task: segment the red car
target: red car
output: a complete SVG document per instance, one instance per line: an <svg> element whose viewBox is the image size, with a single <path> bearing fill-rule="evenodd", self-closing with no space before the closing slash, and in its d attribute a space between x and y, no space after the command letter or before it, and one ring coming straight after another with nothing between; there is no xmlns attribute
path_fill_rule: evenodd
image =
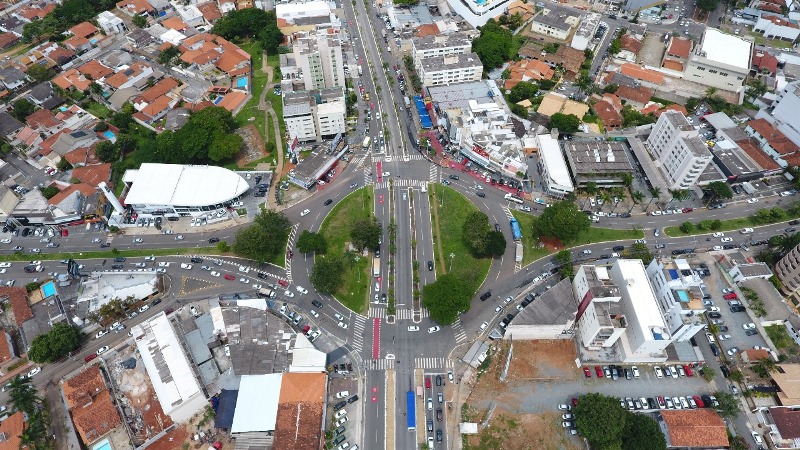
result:
<svg viewBox="0 0 800 450"><path fill-rule="evenodd" d="M61 236L63 237L67 237L69 234L68 230L64 228L64 229L61 230Z"/></svg>
<svg viewBox="0 0 800 450"><path fill-rule="evenodd" d="M692 377L693 375L693 371L692 371L690 366L688 365L684 365L683 367L685 371L687 377Z"/></svg>
<svg viewBox="0 0 800 450"><path fill-rule="evenodd" d="M729 293L722 296L727 300L734 300L738 298L736 293Z"/></svg>
<svg viewBox="0 0 800 450"><path fill-rule="evenodd" d="M594 367L597 378L602 378L604 377L602 369L600 366L596 366Z"/></svg>
<svg viewBox="0 0 800 450"><path fill-rule="evenodd" d="M431 387L431 382L430 377L426 377L425 380L425 385L427 389L430 389Z"/></svg>
<svg viewBox="0 0 800 450"><path fill-rule="evenodd" d="M307 325L303 328L302 333L305 335L307 335L310 330L310 326L308 325Z"/></svg>
<svg viewBox="0 0 800 450"><path fill-rule="evenodd" d="M91 354L85 357L85 362L89 362L96 358L97 356L96 352Z"/></svg>
<svg viewBox="0 0 800 450"><path fill-rule="evenodd" d="M285 287L289 286L289 285L288 281L281 279L279 281L278 279L278 284Z"/></svg>
<svg viewBox="0 0 800 450"><path fill-rule="evenodd" d="M683 208L682 211L682 213L688 213L693 212L693 208Z"/></svg>
<svg viewBox="0 0 800 450"><path fill-rule="evenodd" d="M693 398L698 408L702 408L706 407L700 396L693 396Z"/></svg>
<svg viewBox="0 0 800 450"><path fill-rule="evenodd" d="M583 370L586 378L591 378L591 372L589 368L588 367L584 367Z"/></svg>
<svg viewBox="0 0 800 450"><path fill-rule="evenodd" d="M235 277L233 275L229 274L225 274L224 277L227 280L231 281L235 280Z"/></svg>

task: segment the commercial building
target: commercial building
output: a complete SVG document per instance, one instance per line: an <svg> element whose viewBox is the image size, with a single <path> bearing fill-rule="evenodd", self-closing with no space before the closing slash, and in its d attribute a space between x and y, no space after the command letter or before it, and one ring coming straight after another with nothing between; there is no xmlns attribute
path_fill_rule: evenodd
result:
<svg viewBox="0 0 800 450"><path fill-rule="evenodd" d="M721 269L725 271L734 282L739 283L749 280L760 279L768 280L773 274L767 264L746 256L739 251L727 253L720 257L717 261Z"/></svg>
<svg viewBox="0 0 800 450"><path fill-rule="evenodd" d="M613 351L614 358L627 363L663 361L667 359L666 348L675 341L669 331L669 326L661 310L648 278L645 268L641 260L616 259L608 266L594 266L584 265L579 268L573 281L573 288L579 305L577 318L580 342L588 350L600 350Z"/></svg>
<svg viewBox="0 0 800 450"><path fill-rule="evenodd" d="M310 31L315 29L332 28L341 29L341 21L332 10L328 2L320 0L313 0L311 1L297 3L293 2L283 2L275 4L275 10L278 21L279 27L284 34L288 34L299 31Z"/></svg>
<svg viewBox="0 0 800 450"><path fill-rule="evenodd" d="M585 16L576 30L571 42L570 46L575 49L583 51L587 49L598 30L601 19L600 14L594 13L590 13Z"/></svg>
<svg viewBox="0 0 800 450"><path fill-rule="evenodd" d="M787 167L793 163L797 164L796 155L800 149L800 146L794 142L765 118L758 118L748 122L744 132L757 141L760 147L782 167ZM797 125L787 126L787 128L792 128ZM785 113L781 113L781 117L785 117ZM787 123L792 123L795 121L791 121Z"/></svg>
<svg viewBox="0 0 800 450"><path fill-rule="evenodd" d="M775 128L782 133L796 145L800 146L800 123L797 119L800 115L800 81L795 81L788 84L781 90L776 93L777 97L769 109L758 111L757 119L763 118L772 123Z"/></svg>
<svg viewBox="0 0 800 450"><path fill-rule="evenodd" d="M120 272L93 272L81 282L81 288L76 301L80 303L88 303L88 313L95 313L104 305L113 300L121 300L130 299L137 301L145 299L158 292L159 286L159 275L155 272L142 272L132 270ZM86 320L89 317L81 317Z"/></svg>
<svg viewBox="0 0 800 450"><path fill-rule="evenodd" d="M669 189L693 189L712 159L712 155L704 141L698 137L698 132L686 119L681 113L674 111L666 111L660 116L658 121L653 127L646 143L649 150L657 166L666 180Z"/></svg>
<svg viewBox="0 0 800 450"><path fill-rule="evenodd" d="M343 89L338 87L323 90L288 92L283 93L283 116L291 142L296 138L300 142L321 141L325 138L331 138L346 131L346 106Z"/></svg>
<svg viewBox="0 0 800 450"><path fill-rule="evenodd" d="M113 431L123 423L103 375L98 365L93 364L71 377L67 378L61 385L64 399L76 431L87 448Z"/></svg>
<svg viewBox="0 0 800 450"><path fill-rule="evenodd" d="M674 341L681 342L687 341L703 328L705 324L700 320L700 316L705 310L703 303L704 291L704 285L701 277L693 270L686 259L664 260L656 258L647 266L647 273L660 308L667 322L668 330Z"/></svg>
<svg viewBox="0 0 800 450"><path fill-rule="evenodd" d="M525 339L572 339L574 335L575 316L577 305L569 278L565 278L543 293L524 309L516 315L514 319L505 329L504 339L516 340Z"/></svg>
<svg viewBox="0 0 800 450"><path fill-rule="evenodd" d="M196 378L191 364L182 346L179 338L166 315L162 312L138 325L134 326L131 331L135 339L136 346L162 409L174 422L180 423L186 421L199 411L207 406L208 402L202 388Z"/></svg>
<svg viewBox="0 0 800 450"><path fill-rule="evenodd" d="M506 12L510 5L511 0L447 0L448 6L473 27L479 27L486 24L490 20Z"/></svg>
<svg viewBox="0 0 800 450"><path fill-rule="evenodd" d="M531 23L531 30L532 32L548 36L562 41L568 39L571 30L579 24L581 20L581 15L570 9L551 4L546 4L539 13L533 19Z"/></svg>
<svg viewBox="0 0 800 450"><path fill-rule="evenodd" d="M575 187L570 176L570 172L557 138L549 134L542 134L536 136L539 158L538 169L542 177L545 191L550 195L557 197L564 197L575 190Z"/></svg>
<svg viewBox="0 0 800 450"><path fill-rule="evenodd" d="M458 33L430 35L421 37L415 37L411 39L411 53L417 68L422 60L431 57L470 53L472 46L472 38L469 34L462 32L456 32Z"/></svg>
<svg viewBox="0 0 800 450"><path fill-rule="evenodd" d="M126 170L122 180L126 187L125 204L139 215L169 216L198 216L214 210L220 209L236 201L249 187L247 181L237 174L225 168L214 166L200 166L169 164L143 163L139 169ZM107 188L104 192L112 205L116 200L112 193L109 199ZM123 210L116 213L122 214Z"/></svg>
<svg viewBox="0 0 800 450"><path fill-rule="evenodd" d="M581 141L572 140L563 142L567 162L575 184L579 187L585 187L590 181L598 187L605 188L624 185L624 174L633 174L633 167L627 155L626 146L623 142L611 141Z"/></svg>
<svg viewBox="0 0 800 450"><path fill-rule="evenodd" d="M340 38L337 30L328 29L305 33L298 33L294 36L293 51L295 62L302 75L306 90L317 90L342 86L345 84L344 63Z"/></svg>
<svg viewBox="0 0 800 450"><path fill-rule="evenodd" d="M795 41L800 35L800 26L785 17L778 15L762 14L754 26L753 31L761 34L768 39L779 39L791 42Z"/></svg>
<svg viewBox="0 0 800 450"><path fill-rule="evenodd" d="M684 79L723 90L738 93L741 101L744 94L744 81L750 71L752 54L753 42L746 37L727 34L715 28L707 27L700 44L695 47L693 52L689 57L684 75Z"/></svg>
<svg viewBox="0 0 800 450"><path fill-rule="evenodd" d="M464 54L456 54L445 56L435 56L426 58L420 61L419 70L421 82L425 86L436 86L479 81L483 73L483 67L481 62L476 53L466 53Z"/></svg>

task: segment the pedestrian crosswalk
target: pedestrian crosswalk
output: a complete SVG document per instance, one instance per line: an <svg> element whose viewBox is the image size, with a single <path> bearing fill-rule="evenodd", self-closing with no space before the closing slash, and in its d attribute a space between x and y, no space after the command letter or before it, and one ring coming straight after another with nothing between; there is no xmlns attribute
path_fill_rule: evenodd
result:
<svg viewBox="0 0 800 450"><path fill-rule="evenodd" d="M364 181L364 186L368 186L373 184L373 179L372 172L370 167L364 167L363 171Z"/></svg>
<svg viewBox="0 0 800 450"><path fill-rule="evenodd" d="M448 359L444 357L423 357L419 358L414 358L414 368L429 369L449 369L454 367L453 361Z"/></svg>
<svg viewBox="0 0 800 450"><path fill-rule="evenodd" d="M401 309L396 312L396 316L397 320L414 320L415 311L410 309ZM422 308L421 313L421 319L429 316L427 309ZM419 314L419 312L416 313Z"/></svg>
<svg viewBox="0 0 800 450"><path fill-rule="evenodd" d="M428 182L426 181L415 180L401 179L396 179L391 182L394 187L414 187L418 188L427 187ZM384 181L379 183L375 183L375 189L388 189L389 183L384 177Z"/></svg>
<svg viewBox="0 0 800 450"><path fill-rule="evenodd" d="M386 308L379 306L370 306L368 314L369 318L375 318L384 319L388 316ZM395 316L395 320L414 320L414 311L407 309L400 309L396 311ZM421 312L423 318L429 316L428 311L424 308Z"/></svg>
<svg viewBox="0 0 800 450"><path fill-rule="evenodd" d="M351 160L351 164L353 164L357 169L360 168L364 167L368 159L368 155L358 155L360 156L356 156Z"/></svg>
<svg viewBox="0 0 800 450"><path fill-rule="evenodd" d="M367 361L367 370L385 370L394 369L396 364L396 360L392 359L373 359Z"/></svg>
<svg viewBox="0 0 800 450"><path fill-rule="evenodd" d="M365 331L366 318L361 315L354 315L354 319L352 323L352 327L354 332L354 335L352 343L353 347L357 352L361 352L363 348L364 337Z"/></svg>
<svg viewBox="0 0 800 450"><path fill-rule="evenodd" d="M299 224L295 224L291 229L289 238L287 242L287 246L285 254L286 277L291 284L292 280L292 259L289 255L289 251L290 252L297 234Z"/></svg>
<svg viewBox="0 0 800 450"><path fill-rule="evenodd" d="M421 154L417 153L413 153L411 154L407 154L403 156L403 160L407 162L413 160L423 160L425 159Z"/></svg>
<svg viewBox="0 0 800 450"><path fill-rule="evenodd" d="M459 317L451 326L454 333L457 345L467 340L467 336Z"/></svg>
<svg viewBox="0 0 800 450"><path fill-rule="evenodd" d="M431 164L430 166L429 173L429 180L431 183L435 183L439 181L439 168L440 167L435 164Z"/></svg>

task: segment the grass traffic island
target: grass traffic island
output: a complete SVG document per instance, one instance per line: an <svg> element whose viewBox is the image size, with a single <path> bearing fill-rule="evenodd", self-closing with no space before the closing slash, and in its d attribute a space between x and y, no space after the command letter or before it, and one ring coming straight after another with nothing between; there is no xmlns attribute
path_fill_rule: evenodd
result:
<svg viewBox="0 0 800 450"><path fill-rule="evenodd" d="M454 274L466 284L472 292L476 292L484 281L491 266L492 258L474 258L462 239L462 232L467 216L479 209L463 195L455 190L444 185L436 185L429 194L431 205L435 209L436 217L431 217L434 224L433 239L434 254L437 276L449 273Z"/></svg>
<svg viewBox="0 0 800 450"><path fill-rule="evenodd" d="M367 257L349 252L347 247L351 239L351 226L355 220L373 217L373 189L369 186L353 191L334 206L325 218L320 228L320 232L324 237L327 243L327 253L323 255L316 255L315 258L337 257L345 257L347 263L342 274L342 285L333 295L347 308L357 313L363 313L368 308L368 297L369 289L373 280L370 270L372 262L371 254Z"/></svg>
<svg viewBox="0 0 800 450"><path fill-rule="evenodd" d="M550 246L542 245L538 237L534 236L532 231L537 218L536 216L512 209L511 214L519 223L522 233L523 255L522 265L526 266L531 263L561 249L556 249ZM564 249L589 243L609 242L625 240L631 240L640 239L644 237L643 231L638 229L616 229L592 227L583 232L572 242L564 243Z"/></svg>

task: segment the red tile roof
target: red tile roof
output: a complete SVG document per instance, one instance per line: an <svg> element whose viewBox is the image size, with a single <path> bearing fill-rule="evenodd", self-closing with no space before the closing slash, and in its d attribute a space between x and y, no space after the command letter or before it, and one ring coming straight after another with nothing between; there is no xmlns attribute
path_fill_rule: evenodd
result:
<svg viewBox="0 0 800 450"><path fill-rule="evenodd" d="M779 25L785 27L797 29L800 28L797 24L791 22L781 17L770 15L762 15L761 18L767 20L776 25Z"/></svg>
<svg viewBox="0 0 800 450"><path fill-rule="evenodd" d="M775 170L780 169L780 165L756 145L748 140L744 140L736 142L749 157L765 170Z"/></svg>
<svg viewBox="0 0 800 450"><path fill-rule="evenodd" d="M21 326L24 322L33 318L33 315L27 299L27 290L23 287L10 287L2 286L0 289L0 297L8 297L14 316L17 325Z"/></svg>
<svg viewBox="0 0 800 450"><path fill-rule="evenodd" d="M775 425L783 439L800 439L800 410L783 407L770 407L769 410Z"/></svg>
<svg viewBox="0 0 800 450"><path fill-rule="evenodd" d="M160 113L169 108L169 104L174 100L164 95L158 98L149 104L143 109L140 112L145 115L151 119L157 117Z"/></svg>
<svg viewBox="0 0 800 450"><path fill-rule="evenodd" d="M769 3L760 2L756 4L756 9L764 11L768 11L776 13L782 13L782 10L781 6Z"/></svg>
<svg viewBox="0 0 800 450"><path fill-rule="evenodd" d="M74 26L67 31L71 32L75 36L83 38L87 38L99 32L98 28L89 22L83 22Z"/></svg>
<svg viewBox="0 0 800 450"><path fill-rule="evenodd" d="M136 100L138 102L140 101L149 103L161 96L166 94L171 91L179 85L178 81L170 77L165 77L151 87L142 92Z"/></svg>
<svg viewBox="0 0 800 450"><path fill-rule="evenodd" d="M76 428L84 443L90 445L121 424L122 422L116 408L111 400L110 394L105 384L102 373L97 365L93 365L61 385Z"/></svg>
<svg viewBox="0 0 800 450"><path fill-rule="evenodd" d="M278 410L274 434L275 438L273 450L297 450L315 448L320 448L324 437L320 428L323 416L326 375L321 373L288 373L283 375L278 405Z"/></svg>
<svg viewBox="0 0 800 450"><path fill-rule="evenodd" d="M615 94L620 98L623 99L645 104L649 101L653 94L653 91L650 89L642 86L638 87L632 87L623 85L619 87Z"/></svg>
<svg viewBox="0 0 800 450"><path fill-rule="evenodd" d="M780 131L774 128L769 122L762 118L749 121L747 125L766 140L771 147L777 152L782 155L787 155L796 152L800 149L795 143L790 140Z"/></svg>
<svg viewBox="0 0 800 450"><path fill-rule="evenodd" d="M85 184L72 184L66 188L61 191L53 197L48 200L48 203L55 206L59 204L76 191L81 193L84 197L88 197L92 195L96 192L96 188Z"/></svg>
<svg viewBox="0 0 800 450"><path fill-rule="evenodd" d="M604 93L602 99L607 102L615 108L618 112L622 110L623 106L620 99L616 94L612 93Z"/></svg>
<svg viewBox="0 0 800 450"><path fill-rule="evenodd" d="M660 85L664 83L664 75L656 71L648 69L629 63L623 63L620 69L620 72L625 75L644 81Z"/></svg>
<svg viewBox="0 0 800 450"><path fill-rule="evenodd" d="M757 70L765 69L769 70L769 74L775 74L778 64L778 59L774 56L767 52L760 50L754 49L753 53L752 64Z"/></svg>
<svg viewBox="0 0 800 450"><path fill-rule="evenodd" d="M9 337L8 333L4 330L0 328L0 365L10 360L14 355L12 354L8 339Z"/></svg>
<svg viewBox="0 0 800 450"><path fill-rule="evenodd" d="M680 37L674 37L670 46L666 54L681 58L686 59L688 58L691 50L692 45L692 41L688 39L678 38Z"/></svg>
<svg viewBox="0 0 800 450"><path fill-rule="evenodd" d="M25 121L31 128L45 128L52 129L57 127L63 123L56 118L55 114L46 109L39 109L27 117Z"/></svg>
<svg viewBox="0 0 800 450"><path fill-rule="evenodd" d="M630 51L636 55L641 50L642 42L629 35L625 34L620 39L621 49Z"/></svg>
<svg viewBox="0 0 800 450"><path fill-rule="evenodd" d="M148 2L145 0L123 0L116 3L117 8L127 11L134 14L140 14L144 12L155 12L155 8Z"/></svg>
<svg viewBox="0 0 800 450"><path fill-rule="evenodd" d="M608 129L615 128L622 126L623 122L621 115L616 111L610 103L604 100L600 100L594 106L594 110L603 122L604 126Z"/></svg>
<svg viewBox="0 0 800 450"><path fill-rule="evenodd" d="M683 64L677 61L669 59L665 59L662 65L665 69L673 70L676 71L681 72L685 69L684 68Z"/></svg>
<svg viewBox="0 0 800 450"><path fill-rule="evenodd" d="M238 91L234 90L224 96L217 106L224 108L232 112L246 100L247 96L246 92Z"/></svg>
<svg viewBox="0 0 800 450"><path fill-rule="evenodd" d="M174 29L172 30L180 31L185 29L189 26L184 22L177 16L173 16L161 22L161 25L167 28Z"/></svg>
<svg viewBox="0 0 800 450"><path fill-rule="evenodd" d="M35 19L40 19L44 17L55 9L56 5L55 3L50 3L41 8L35 7L27 7L23 8L17 13L23 17L31 21Z"/></svg>
<svg viewBox="0 0 800 450"><path fill-rule="evenodd" d="M111 163L102 163L104 164L89 165L77 167L73 169L72 177L78 179L83 183L94 187L98 186L100 182L109 182L111 173Z"/></svg>
<svg viewBox="0 0 800 450"><path fill-rule="evenodd" d="M211 1L206 3L198 4L197 7L203 15L204 19L210 23L212 23L223 16L216 3L216 2Z"/></svg>
<svg viewBox="0 0 800 450"><path fill-rule="evenodd" d="M106 66L95 60L91 60L86 63L78 67L77 70L84 75L89 78L93 80L98 80L109 75L113 73L112 69Z"/></svg>
<svg viewBox="0 0 800 450"><path fill-rule="evenodd" d="M660 116L663 112L673 110L677 111L681 113L685 116L689 116L688 112L684 106L679 104L672 104L667 106L656 111L655 114L657 117L661 117Z"/></svg>
<svg viewBox="0 0 800 450"><path fill-rule="evenodd" d="M85 91L89 88L91 81L84 75L80 73L75 68L68 70L57 76L52 81L53 83L65 90L67 90L73 87L78 90Z"/></svg>
<svg viewBox="0 0 800 450"><path fill-rule="evenodd" d="M670 444L675 447L699 447L703 448L712 447L725 447L729 445L727 430L724 422L714 410L707 408L690 410L664 410L660 411L668 430Z"/></svg>
<svg viewBox="0 0 800 450"><path fill-rule="evenodd" d="M13 45L20 41L21 38L10 32L5 32L0 35L0 48L4 49Z"/></svg>
<svg viewBox="0 0 800 450"><path fill-rule="evenodd" d="M416 37L422 37L426 36L437 35L441 33L438 27L435 23L431 24L423 24L418 27L417 28L414 33Z"/></svg>
<svg viewBox="0 0 800 450"><path fill-rule="evenodd" d="M0 433L4 434L7 438L0 442L0 450L19 450L21 447L21 434L23 433L25 424L24 417L22 412L16 412L6 419L0 422Z"/></svg>

